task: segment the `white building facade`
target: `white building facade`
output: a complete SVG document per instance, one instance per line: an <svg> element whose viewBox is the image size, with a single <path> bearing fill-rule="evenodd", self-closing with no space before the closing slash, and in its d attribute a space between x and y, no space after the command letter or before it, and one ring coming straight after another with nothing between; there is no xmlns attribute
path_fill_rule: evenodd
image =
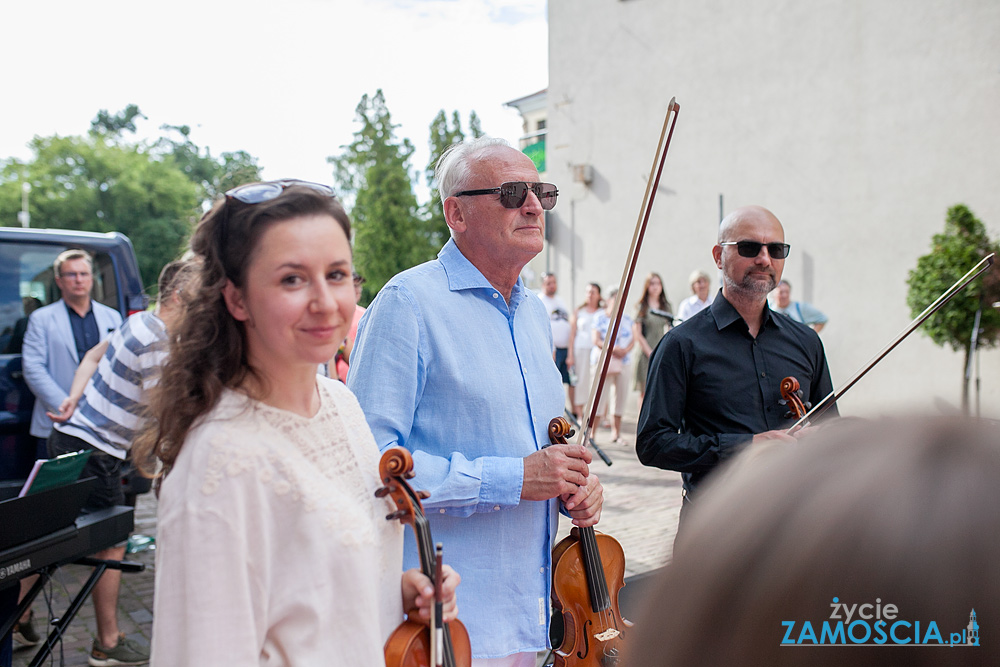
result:
<svg viewBox="0 0 1000 667"><path fill-rule="evenodd" d="M721 215L748 203L770 208L783 223L792 250L783 274L793 285L792 299L810 302L830 316L823 338L836 387L846 381L910 322L906 280L918 257L929 252L931 236L943 230L947 208L964 202L996 238L1000 233L1000 3L995 0L833 0L810 2L779 0L549 0L549 83L546 110L545 179L560 186L560 202L549 218L549 246L530 266L535 275L548 268L558 275L563 300L578 305L589 280L608 288L617 285L638 215L668 101L674 96L682 107L628 300L631 310L648 271L660 273L673 307L690 294L686 278L697 268L713 276L713 293L720 285L711 254ZM870 416L897 410L947 411L960 409L963 355L938 346L916 331L841 401L842 413ZM981 351L981 415L1000 418L1000 351Z"/></svg>

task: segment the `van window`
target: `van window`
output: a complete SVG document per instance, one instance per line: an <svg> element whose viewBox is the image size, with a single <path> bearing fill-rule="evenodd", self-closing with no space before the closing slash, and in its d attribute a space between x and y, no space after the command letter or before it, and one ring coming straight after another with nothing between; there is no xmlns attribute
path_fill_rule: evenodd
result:
<svg viewBox="0 0 1000 667"><path fill-rule="evenodd" d="M57 301L61 296L54 279L53 262L58 255L69 248L61 245L6 243L0 245L0 354L20 354L28 317L37 308ZM94 258L95 264L93 298L117 310L119 306L112 259L107 253L98 253Z"/></svg>

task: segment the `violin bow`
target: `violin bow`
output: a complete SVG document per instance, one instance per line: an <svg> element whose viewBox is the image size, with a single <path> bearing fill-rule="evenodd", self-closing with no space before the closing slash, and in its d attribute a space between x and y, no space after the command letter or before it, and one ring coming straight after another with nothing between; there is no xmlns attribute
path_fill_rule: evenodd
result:
<svg viewBox="0 0 1000 667"><path fill-rule="evenodd" d="M643 238L652 209L652 205L662 172L680 107L672 97L668 106L639 215L628 256L619 286L615 316L606 337L598 363L601 371L591 389L587 404L587 420L579 435L578 444L582 445L590 438L595 425L596 413L610 363L611 356L609 351L613 349L621 321Z"/></svg>
<svg viewBox="0 0 1000 667"><path fill-rule="evenodd" d="M790 436L813 422L828 410L841 397L855 384L919 326L976 278L986 272L994 264L995 254L991 253L979 262L947 290L943 293L908 325L903 331L864 366L840 389L833 391L790 427L786 433Z"/></svg>

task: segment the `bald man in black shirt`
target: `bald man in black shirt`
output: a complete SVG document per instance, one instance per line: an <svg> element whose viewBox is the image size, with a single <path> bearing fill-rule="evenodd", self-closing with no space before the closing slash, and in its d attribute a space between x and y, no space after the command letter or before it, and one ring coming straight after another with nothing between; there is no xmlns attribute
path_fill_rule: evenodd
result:
<svg viewBox="0 0 1000 667"><path fill-rule="evenodd" d="M720 224L719 241L712 254L723 275L723 287L712 304L669 332L660 342L651 358L644 403L638 420L637 454L642 464L682 472L686 508L696 487L717 465L750 444L768 440L796 440L785 432L795 421L781 401L780 380L791 375L799 381L805 401L816 405L833 390L822 344L814 330L768 309L767 296L780 279L789 247L785 242L782 225L770 211L756 205L735 210ZM835 405L826 414L837 414Z"/></svg>

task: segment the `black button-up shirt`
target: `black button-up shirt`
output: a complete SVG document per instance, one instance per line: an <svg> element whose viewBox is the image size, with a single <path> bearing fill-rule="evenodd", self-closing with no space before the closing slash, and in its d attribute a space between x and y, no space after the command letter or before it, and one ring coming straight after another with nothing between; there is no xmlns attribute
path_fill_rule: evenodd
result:
<svg viewBox="0 0 1000 667"><path fill-rule="evenodd" d="M791 375L799 381L804 401L816 405L833 390L823 347L818 335L810 328L765 308L764 320L756 338L750 335L746 322L720 292L710 306L668 332L651 357L645 396L638 422L637 453L642 464L683 472L684 485L689 493L714 467L750 442L754 434L791 427L797 419L785 416L789 410L781 401L780 380ZM835 405L824 416L838 414Z"/></svg>
<svg viewBox="0 0 1000 667"><path fill-rule="evenodd" d="M74 338L74 342L78 355L78 359L82 361L87 351L100 342L101 338L92 305L84 316L80 316L74 309L64 302L69 318Z"/></svg>

